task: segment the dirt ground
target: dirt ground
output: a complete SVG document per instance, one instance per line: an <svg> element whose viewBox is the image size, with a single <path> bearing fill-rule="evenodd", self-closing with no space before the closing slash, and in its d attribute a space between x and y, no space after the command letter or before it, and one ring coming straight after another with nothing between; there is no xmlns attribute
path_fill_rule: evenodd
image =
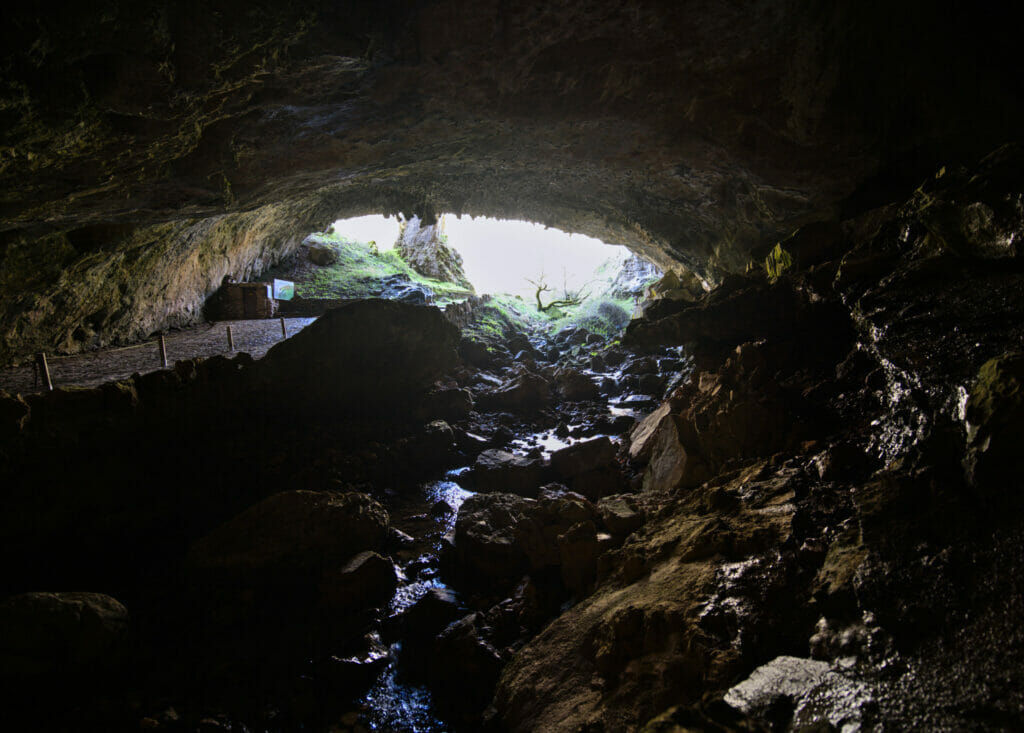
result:
<svg viewBox="0 0 1024 733"><path fill-rule="evenodd" d="M219 354L230 356L238 352L248 352L255 358L260 358L275 344L282 340L280 319L227 321L203 324L170 332L165 336L168 364L173 365L175 361ZM135 373L147 373L161 368L161 354L158 340L125 347L106 348L91 352L68 356L46 355L54 388L73 386L94 386L110 381L126 378ZM44 391L44 385L37 377L33 364L0 369L0 389L13 393L25 394ZM289 336L296 334L316 318L285 318L286 329ZM229 351L227 337L227 326L231 327L235 350Z"/></svg>

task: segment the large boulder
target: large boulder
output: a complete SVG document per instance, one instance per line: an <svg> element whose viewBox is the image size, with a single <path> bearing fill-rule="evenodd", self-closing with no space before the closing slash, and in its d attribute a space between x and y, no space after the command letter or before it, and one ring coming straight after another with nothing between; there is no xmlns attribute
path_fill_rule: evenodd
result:
<svg viewBox="0 0 1024 733"><path fill-rule="evenodd" d="M192 545L188 556L189 564L197 570L249 580L290 578L295 573L319 575L323 570L343 565L356 553L381 548L387 536L389 517L383 507L367 495L355 492L341 493L295 490L273 495L244 511Z"/></svg>
<svg viewBox="0 0 1024 733"><path fill-rule="evenodd" d="M118 600L104 594L81 592L32 592L11 597L0 604L0 677L21 678L50 673L68 673L93 668L109 660L127 635L129 618L127 610Z"/></svg>
<svg viewBox="0 0 1024 733"><path fill-rule="evenodd" d="M323 412L326 408L377 412L381 407L399 405L415 395L425 392L434 381L457 363L456 348L459 332L436 308L412 306L393 301L374 299L355 301L331 310L296 335L274 346L252 369L255 388L264 395L273 409Z"/></svg>
<svg viewBox="0 0 1024 733"><path fill-rule="evenodd" d="M562 398L569 401L578 401L596 399L599 395L598 387L591 378L579 371L570 367L563 367L555 371L554 378L555 389Z"/></svg>
<svg viewBox="0 0 1024 733"><path fill-rule="evenodd" d="M334 264L338 259L338 254L337 250L329 245L318 243L314 243L309 246L308 253L309 260L315 264L321 266L328 266Z"/></svg>
<svg viewBox="0 0 1024 733"><path fill-rule="evenodd" d="M615 465L616 447L606 435L589 440L579 442L556 451L552 454L551 461L552 468L561 479L569 479L593 470L609 468Z"/></svg>
<svg viewBox="0 0 1024 733"><path fill-rule="evenodd" d="M460 507L454 530L454 560L456 574L468 581L474 581L485 587L507 588L520 578L528 568L527 558L516 537L516 528L536 501L517 495L493 493L470 496Z"/></svg>
<svg viewBox="0 0 1024 733"><path fill-rule="evenodd" d="M496 449L488 449L479 454L470 472L464 475L462 480L469 487L477 491L489 493L510 493L532 498L536 498L539 487L543 484L548 473L548 468L541 459L532 459Z"/></svg>
<svg viewBox="0 0 1024 733"><path fill-rule="evenodd" d="M638 460L647 459L643 483L644 491L658 492L696 486L714 475L727 461L738 458L764 456L794 445L802 427L795 417L800 404L797 396L786 394L768 373L767 361L760 346L748 342L736 348L731 356L717 372L697 372L633 432L630 455Z"/></svg>
<svg viewBox="0 0 1024 733"><path fill-rule="evenodd" d="M320 587L323 595L323 603L328 608L342 612L382 606L388 603L394 594L397 583L397 577L394 565L391 560L373 551L367 550L357 554L340 568L327 570L322 578Z"/></svg>
<svg viewBox="0 0 1024 733"><path fill-rule="evenodd" d="M605 435L591 440L578 443L559 450L552 454L551 463L553 470L558 477L569 485L571 489L593 501L597 501L600 497L617 492L620 488L620 472L615 462L616 452L615 445Z"/></svg>
<svg viewBox="0 0 1024 733"><path fill-rule="evenodd" d="M527 372L504 384L492 391L481 395L478 400L480 406L486 409L500 409L515 412L531 412L551 402L551 387L547 380L543 377L533 373Z"/></svg>

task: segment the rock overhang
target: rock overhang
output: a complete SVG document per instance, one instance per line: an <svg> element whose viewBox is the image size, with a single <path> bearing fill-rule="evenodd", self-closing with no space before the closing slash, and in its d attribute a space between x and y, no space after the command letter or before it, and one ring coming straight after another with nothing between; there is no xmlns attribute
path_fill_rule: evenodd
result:
<svg viewBox="0 0 1024 733"><path fill-rule="evenodd" d="M1011 11L937 13L927 2L892 8L845 2L821 9L799 2L526 2L446 2L245 3L223 0L216 3L111 3L102 13L67 3L12 14L6 33L3 144L0 256L8 273L18 274L24 248L49 249L63 264L28 290L52 298L98 253L118 254L126 231L167 225L190 236L151 249L231 250L233 264L252 254L238 242L267 239L261 250L287 252L301 229L320 228L339 216L402 212L426 217L445 212L527 219L625 244L662 266L683 265L712 280L746 265L751 250L808 222L883 203L888 190L913 184L940 164L978 155L1013 135L1013 121L1021 106L1019 60L1010 55ZM292 219L273 232L250 225L272 213ZM192 292L190 308L215 281L207 277ZM220 231L224 242L214 243L196 231ZM138 328L165 326L171 311ZM235 217L229 238L219 217Z"/></svg>

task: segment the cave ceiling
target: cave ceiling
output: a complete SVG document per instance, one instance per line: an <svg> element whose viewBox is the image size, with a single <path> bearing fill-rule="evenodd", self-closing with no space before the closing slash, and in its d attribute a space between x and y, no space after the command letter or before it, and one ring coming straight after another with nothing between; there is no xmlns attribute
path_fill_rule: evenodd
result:
<svg viewBox="0 0 1024 733"><path fill-rule="evenodd" d="M111 2L46 2L7 12L0 60L0 257L9 247L51 247L55 236L111 251L139 227L175 226L281 205L297 231L321 226L340 216L373 213L459 213L528 219L626 244L664 267L679 262L712 279L745 266L751 250L805 223L882 204L888 188L905 189L939 165L974 158L1015 135L1023 75L1007 10L979 11L951 3L748 1L410 0L329 2Z"/></svg>

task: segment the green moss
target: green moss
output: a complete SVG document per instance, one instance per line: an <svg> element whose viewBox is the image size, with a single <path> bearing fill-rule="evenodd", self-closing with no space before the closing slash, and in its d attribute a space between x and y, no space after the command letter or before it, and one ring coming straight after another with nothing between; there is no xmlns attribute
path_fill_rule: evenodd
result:
<svg viewBox="0 0 1024 733"><path fill-rule="evenodd" d="M395 250L378 251L373 243L360 242L329 232L315 234L312 239L319 244L331 247L338 255L337 261L329 266L316 268L305 279L296 281L296 294L303 298L348 298L371 297L378 291L381 279L398 274L407 275L411 281L425 285L435 293L435 302L442 303L467 297L472 293L456 285L423 277L404 262Z"/></svg>
<svg viewBox="0 0 1024 733"><path fill-rule="evenodd" d="M765 259L764 266L769 279L773 282L793 265L793 257L782 247L781 243L777 243L770 253Z"/></svg>

